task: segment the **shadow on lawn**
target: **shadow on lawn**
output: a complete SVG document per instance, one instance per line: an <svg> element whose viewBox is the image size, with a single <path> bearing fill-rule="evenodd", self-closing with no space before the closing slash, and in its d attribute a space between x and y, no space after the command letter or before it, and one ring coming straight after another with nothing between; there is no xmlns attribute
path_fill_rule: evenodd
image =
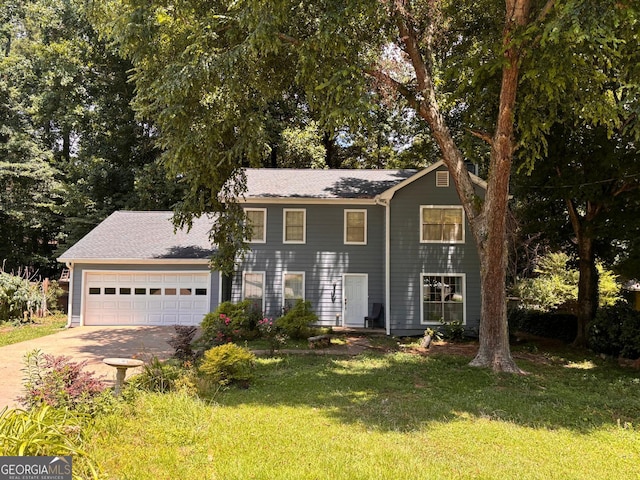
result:
<svg viewBox="0 0 640 480"><path fill-rule="evenodd" d="M305 406L319 409L345 423L361 423L380 430L409 431L431 422L445 422L468 418L480 418L503 421L534 428L569 429L585 433L604 426L631 424L635 427L640 421L640 383L635 372L603 366L590 370L571 369L561 365L538 365L526 362L519 362L532 374L525 376L498 374L468 366L468 358L456 356L425 357L406 354L366 354L353 358L317 356L284 356L262 362L258 370L258 377L249 390L230 390L215 399L226 406L257 404L266 405Z"/></svg>

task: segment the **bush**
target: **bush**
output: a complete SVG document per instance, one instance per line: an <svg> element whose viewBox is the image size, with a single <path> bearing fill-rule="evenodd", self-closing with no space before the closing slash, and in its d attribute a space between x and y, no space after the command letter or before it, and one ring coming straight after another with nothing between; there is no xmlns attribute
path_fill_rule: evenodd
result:
<svg viewBox="0 0 640 480"><path fill-rule="evenodd" d="M281 317L276 320L276 327L292 339L305 339L312 335L312 330L309 325L317 322L318 318L311 308L311 305L309 301L298 300L294 306Z"/></svg>
<svg viewBox="0 0 640 480"><path fill-rule="evenodd" d="M32 350L25 355L25 374L24 387L27 394L19 400L29 408L35 408L44 404L57 408L64 408L94 415L99 408L101 394L105 391L105 384L92 373L83 370L87 362L71 362L69 357L44 354L38 350Z"/></svg>
<svg viewBox="0 0 640 480"><path fill-rule="evenodd" d="M210 349L205 352L203 361L199 368L200 372L208 376L221 385L225 385L236 382L246 386L253 377L253 372L255 365L255 355L247 349L231 343L227 343Z"/></svg>
<svg viewBox="0 0 640 480"><path fill-rule="evenodd" d="M599 309L594 320L589 325L587 330L588 344L595 352L632 359L640 358L640 312L633 310L629 304L620 300L616 305Z"/></svg>
<svg viewBox="0 0 640 480"><path fill-rule="evenodd" d="M203 319L201 324L202 332L202 336L197 340L196 345L203 349L207 349L213 346L231 342L243 339L251 339L258 336L257 324L262 318L261 312L255 310L252 303L248 300L235 304L231 302L224 302L219 305L214 312L207 314Z"/></svg>
<svg viewBox="0 0 640 480"><path fill-rule="evenodd" d="M143 371L139 374L131 378L129 382L130 386L144 391L164 393L174 390L176 383L183 374L183 369L179 364L174 361L169 361L163 362L154 356L150 361L144 364Z"/></svg>
<svg viewBox="0 0 640 480"><path fill-rule="evenodd" d="M556 339L568 343L574 340L577 332L577 320L574 315L549 312L542 312L538 310L530 310L519 308L514 308L508 312L508 320L510 333L512 334L519 331L542 337Z"/></svg>
<svg viewBox="0 0 640 480"><path fill-rule="evenodd" d="M191 344L194 337L197 331L197 327L194 326L174 325L175 333L167 343L175 349L174 356L177 359L184 361L188 361L193 359L194 355Z"/></svg>
<svg viewBox="0 0 640 480"><path fill-rule="evenodd" d="M260 336L268 341L270 350L270 354L272 354L286 343L287 335L279 331L275 323L271 318L264 318L258 322L258 329L260 333Z"/></svg>
<svg viewBox="0 0 640 480"><path fill-rule="evenodd" d="M42 295L39 284L31 284L28 279L13 275L0 271L0 321L8 321L6 320L20 321L24 319L25 312L30 316L40 308L42 303Z"/></svg>
<svg viewBox="0 0 640 480"><path fill-rule="evenodd" d="M460 342L464 340L465 336L465 328L461 321L456 321L446 322L442 319L441 335L443 339L448 340L454 342Z"/></svg>

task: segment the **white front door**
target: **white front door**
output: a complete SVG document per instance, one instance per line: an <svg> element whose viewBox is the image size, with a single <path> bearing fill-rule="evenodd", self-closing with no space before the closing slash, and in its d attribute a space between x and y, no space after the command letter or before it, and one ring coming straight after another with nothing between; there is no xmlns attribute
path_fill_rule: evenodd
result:
<svg viewBox="0 0 640 480"><path fill-rule="evenodd" d="M343 279L343 325L347 327L364 327L364 317L368 315L368 274L344 274Z"/></svg>

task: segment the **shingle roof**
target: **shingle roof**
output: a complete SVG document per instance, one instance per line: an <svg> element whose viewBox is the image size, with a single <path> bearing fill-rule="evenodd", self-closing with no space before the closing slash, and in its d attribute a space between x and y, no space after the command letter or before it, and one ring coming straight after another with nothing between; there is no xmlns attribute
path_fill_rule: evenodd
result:
<svg viewBox="0 0 640 480"><path fill-rule="evenodd" d="M194 220L192 229L188 233L184 230L178 230L174 235L174 228L171 222L172 212L152 212L117 211L112 214L59 257L59 261L79 260L174 259L204 259L212 255L213 251L208 235L213 221L205 216Z"/></svg>
<svg viewBox="0 0 640 480"><path fill-rule="evenodd" d="M306 169L246 169L247 187L245 198L334 198L338 199L373 198L388 189L416 174L416 170L340 170L336 169L328 170Z"/></svg>

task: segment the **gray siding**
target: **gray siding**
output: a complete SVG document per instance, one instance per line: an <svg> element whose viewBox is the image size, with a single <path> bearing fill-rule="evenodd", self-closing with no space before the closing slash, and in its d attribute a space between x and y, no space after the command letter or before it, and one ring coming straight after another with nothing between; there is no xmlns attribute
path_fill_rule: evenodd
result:
<svg viewBox="0 0 640 480"><path fill-rule="evenodd" d="M434 171L399 190L391 201L390 253L390 290L391 300L390 323L392 333L398 335L413 335L423 333L426 327L420 320L422 295L420 282L422 273L466 273L466 324L468 329L474 329L478 326L480 314L480 273L479 259L474 240L467 222L465 226L465 244L450 244L420 243L420 205L459 205L460 202L452 182L449 187L435 187L435 171Z"/></svg>
<svg viewBox="0 0 640 480"><path fill-rule="evenodd" d="M239 301L242 296L242 271L265 271L265 315L275 318L281 315L283 306L282 289L283 272L305 272L305 298L310 301L322 324L335 325L337 315L342 315L342 275L346 273L368 273L369 312L373 302L384 302L384 208L376 205L349 205L319 204L301 205L297 204L257 205L251 204L256 208L267 208L267 221L266 244L251 244L251 250L240 265L233 280L232 301ZM345 209L367 209L367 245L344 245L344 213ZM306 208L306 244L283 244L283 210L287 208ZM331 299L335 285L335 298Z"/></svg>
<svg viewBox="0 0 640 480"><path fill-rule="evenodd" d="M83 289L82 280L84 271L89 270L103 271L107 272L112 271L153 272L164 271L168 272L179 271L209 271L208 265L198 264L83 264L77 263L73 265L73 280L71 306L71 326L78 326L80 323L80 319L82 308L82 295ZM218 272L211 272L210 299L210 310L214 310L217 306L219 302L219 282L220 276Z"/></svg>

